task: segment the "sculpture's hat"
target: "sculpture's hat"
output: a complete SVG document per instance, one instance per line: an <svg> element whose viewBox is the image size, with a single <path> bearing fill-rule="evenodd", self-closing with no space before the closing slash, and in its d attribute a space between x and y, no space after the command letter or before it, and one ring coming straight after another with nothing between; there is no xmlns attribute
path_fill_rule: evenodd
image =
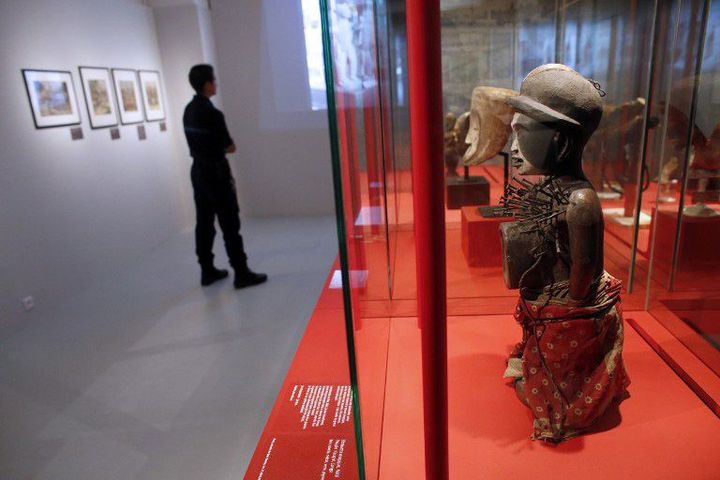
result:
<svg viewBox="0 0 720 480"><path fill-rule="evenodd" d="M579 129L588 136L598 127L602 114L602 103L600 91L593 83L571 68L561 64L547 64L536 68L529 73L523 81L519 96L508 98L508 102L515 110L543 123Z"/></svg>

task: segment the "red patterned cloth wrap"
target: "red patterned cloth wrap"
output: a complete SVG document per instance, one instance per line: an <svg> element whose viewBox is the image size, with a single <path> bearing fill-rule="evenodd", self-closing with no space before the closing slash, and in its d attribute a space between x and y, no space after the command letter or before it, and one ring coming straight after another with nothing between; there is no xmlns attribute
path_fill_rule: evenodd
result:
<svg viewBox="0 0 720 480"><path fill-rule="evenodd" d="M593 300L582 306L568 306L567 300L541 294L533 301L520 298L514 315L523 330L523 340L514 349L509 358L505 377L513 379L518 398L531 409L534 419L532 438L552 442L559 442L574 437L593 424L616 398L622 399L630 382L623 363L622 354L624 336L620 296L620 281L606 273L598 280Z"/></svg>

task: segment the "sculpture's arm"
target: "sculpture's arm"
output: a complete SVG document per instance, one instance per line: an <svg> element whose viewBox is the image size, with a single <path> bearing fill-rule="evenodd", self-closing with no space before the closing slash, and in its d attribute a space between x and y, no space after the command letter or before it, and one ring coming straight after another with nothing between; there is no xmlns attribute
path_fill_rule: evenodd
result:
<svg viewBox="0 0 720 480"><path fill-rule="evenodd" d="M573 192L570 196L570 204L566 212L566 216L569 238L569 248L571 263L569 282L569 292L571 303L580 304L589 295L591 285L597 274L602 271L602 231L603 225L602 212L597 194L590 188L584 188Z"/></svg>

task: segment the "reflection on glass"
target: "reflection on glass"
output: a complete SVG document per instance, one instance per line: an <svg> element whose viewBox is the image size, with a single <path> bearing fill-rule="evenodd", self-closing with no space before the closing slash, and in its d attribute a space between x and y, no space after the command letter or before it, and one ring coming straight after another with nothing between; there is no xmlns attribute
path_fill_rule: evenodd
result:
<svg viewBox="0 0 720 480"><path fill-rule="evenodd" d="M526 73L543 64L561 62L575 69L603 91L604 115L583 156L583 169L599 196L604 216L604 270L624 283L623 306L626 311L648 310L719 374L720 289L717 285L720 268L720 54L720 3L703 0L644 1L640 0L442 0L441 7L444 129L445 154L436 160L446 183L445 204L448 313L453 316L507 314L515 310L516 294L504 288L498 223L504 218L483 215L483 208L498 204L506 183L507 120L493 92L514 96ZM384 386L374 374L374 361L387 354L390 333L416 315L415 244L410 145L405 10L404 0L328 0L340 156L336 160L342 172L345 216L352 283L354 346L357 356L368 478L377 478Z"/></svg>
<svg viewBox="0 0 720 480"><path fill-rule="evenodd" d="M311 106L312 110L322 110L326 108L326 92L324 70L320 8L317 0L301 0L304 28L304 33L306 53L306 59L308 71L308 83L311 95Z"/></svg>
<svg viewBox="0 0 720 480"><path fill-rule="evenodd" d="M674 2L669 18L670 38L667 43L673 56L668 66L668 77L660 105L663 135L655 141L658 159L655 169L658 185L657 204L653 216L653 243L652 263L648 280L647 306L651 312L710 368L720 375L720 288L717 281L720 268L720 251L717 247L720 241L720 46L720 2L698 1Z"/></svg>
<svg viewBox="0 0 720 480"><path fill-rule="evenodd" d="M641 147L647 107L646 102L649 58L652 54L650 38L653 22L652 2L580 0L521 0L502 2L449 0L441 3L443 90L443 106L446 115L459 118L470 109L472 90L481 87L498 87L517 90L526 72L544 63L563 62L594 81L605 93L605 116L585 155L585 168L589 178L599 193L606 219L606 269L628 286L631 277L636 213L639 214L640 246L643 252L649 251L649 230L651 209L647 202L637 209L638 187L644 191L649 188L647 174L641 185ZM469 200L458 208L455 193L457 180L453 180L452 157L446 155L448 175L446 223L447 227L447 255L450 271L455 273L447 278L450 312L455 299L505 296L490 282L499 273L497 262L492 258L478 260L483 252L472 252L472 242L464 237L461 227L471 221L469 207L484 203L486 194L471 193L475 201ZM489 204L496 204L503 190L505 174L503 154L509 150L506 144L497 156L464 172L466 183L460 187L470 190L473 179L486 179L489 186ZM627 300L631 307L642 305L644 288L639 295ZM647 123L652 128L658 127L655 119ZM654 192L641 198L654 197ZM640 261L647 263L647 254Z"/></svg>
<svg viewBox="0 0 720 480"><path fill-rule="evenodd" d="M373 4L371 0L329 0L329 8L333 49L333 58L335 69L335 81L337 87L346 91L360 91L363 87L367 88L376 82L375 73L375 34L373 14Z"/></svg>
<svg viewBox="0 0 720 480"><path fill-rule="evenodd" d="M352 321L345 327L353 331L354 341L349 347L357 360L357 372L366 478L377 478L382 425L383 377L377 375L376 357L387 345L392 298L398 296L396 285L408 285L408 265L412 265L412 252L407 249L408 220L409 176L409 141L407 108L404 97L407 90L404 15L404 3L364 0L328 0L327 8L334 81L332 87L335 102L338 127L339 156L333 159L341 173L349 274L350 282L348 286L352 307ZM395 278L397 264L404 265L401 279Z"/></svg>

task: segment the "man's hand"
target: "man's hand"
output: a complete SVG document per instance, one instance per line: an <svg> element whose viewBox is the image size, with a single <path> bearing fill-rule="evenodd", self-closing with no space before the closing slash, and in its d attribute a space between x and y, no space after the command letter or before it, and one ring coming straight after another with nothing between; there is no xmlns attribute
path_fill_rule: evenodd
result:
<svg viewBox="0 0 720 480"><path fill-rule="evenodd" d="M234 143L225 149L225 153L231 154L236 152L236 147Z"/></svg>

